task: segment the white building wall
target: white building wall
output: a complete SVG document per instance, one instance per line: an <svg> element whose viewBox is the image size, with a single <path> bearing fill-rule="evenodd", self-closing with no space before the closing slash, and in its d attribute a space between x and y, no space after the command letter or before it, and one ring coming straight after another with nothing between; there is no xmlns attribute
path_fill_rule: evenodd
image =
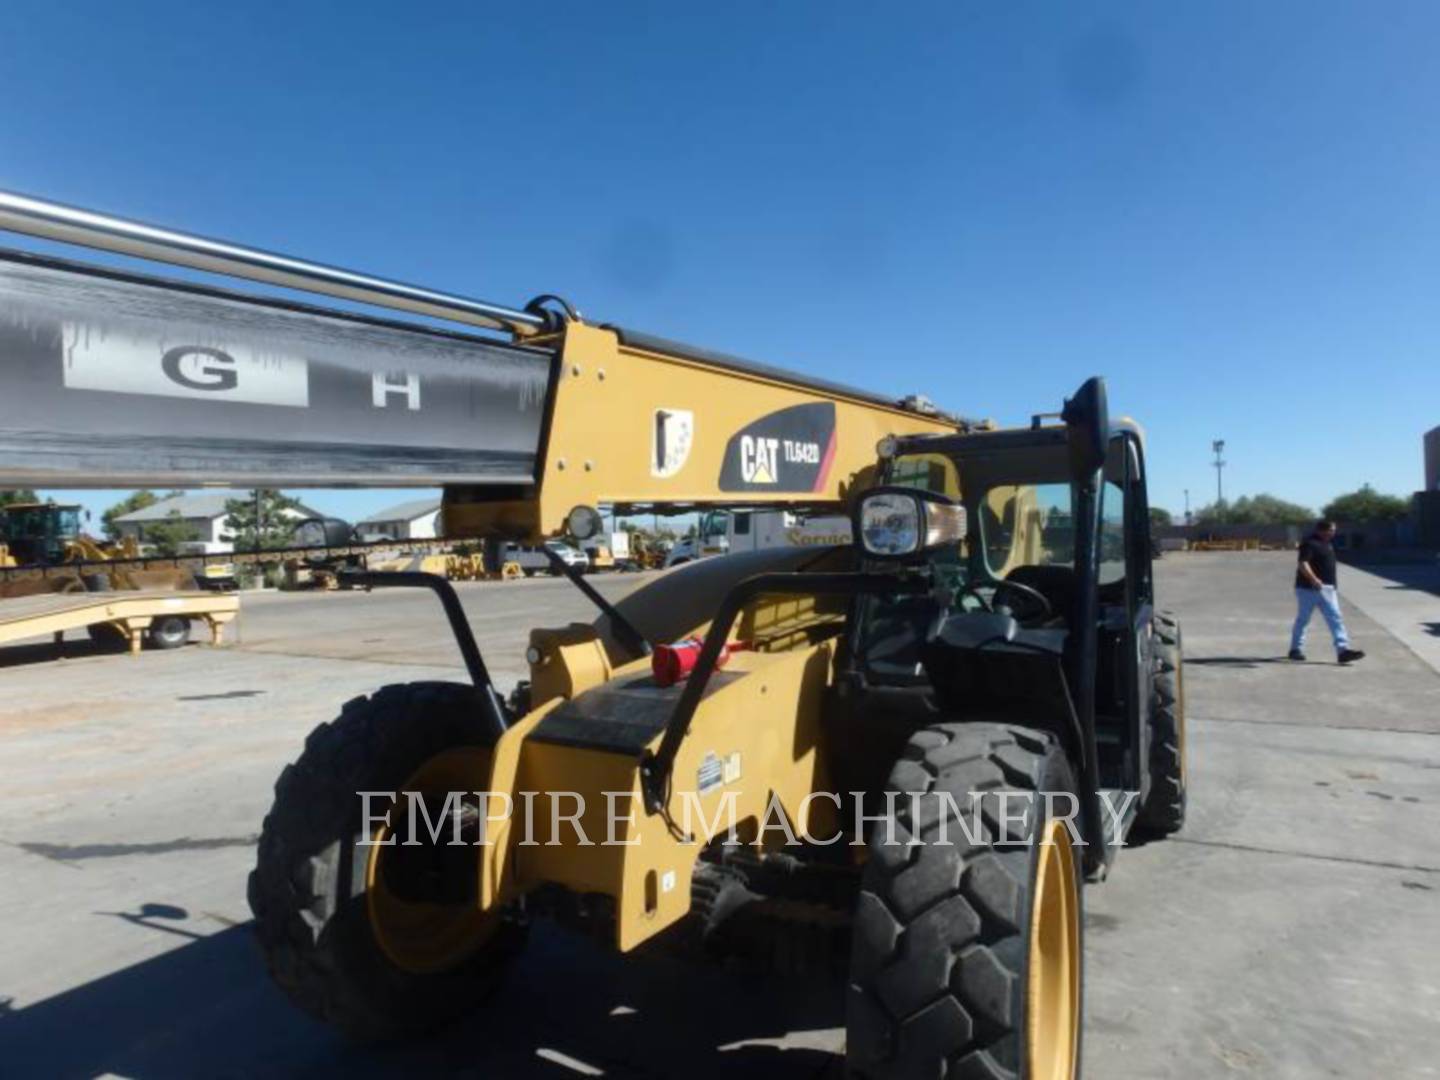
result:
<svg viewBox="0 0 1440 1080"><path fill-rule="evenodd" d="M408 537L412 539L428 539L437 537L437 525L439 509L412 520L408 523Z"/></svg>

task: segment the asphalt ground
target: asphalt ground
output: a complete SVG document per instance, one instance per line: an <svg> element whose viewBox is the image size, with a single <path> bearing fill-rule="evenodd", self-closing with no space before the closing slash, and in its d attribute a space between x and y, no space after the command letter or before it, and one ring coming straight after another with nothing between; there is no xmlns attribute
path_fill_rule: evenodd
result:
<svg viewBox="0 0 1440 1080"><path fill-rule="evenodd" d="M400 680L465 677L437 603L426 593L249 596L235 646L128 657L96 654L79 642L59 661L46 643L0 649L0 1074L7 1077L406 1076L506 1077L840 1076L844 1010L838 987L751 979L650 951L624 959L560 930L540 928L497 999L443 1035L420 1044L369 1051L351 1046L293 1009L266 977L249 928L244 884L274 778L312 729L348 698ZM1386 569L1380 576L1342 568L1341 591L1353 638L1370 656L1351 668L1334 665L1317 617L1305 665L1284 660L1293 606L1289 554L1170 555L1156 564L1161 603L1179 613L1185 632L1191 795L1188 827L1176 837L1123 851L1108 882L1087 888L1085 1070L1091 1078L1440 1076L1440 674L1430 638L1440 641L1440 575L1434 567ZM502 685L522 675L525 627L592 617L588 604L563 581L460 585L481 646ZM642 579L611 576L600 587L616 596Z"/></svg>

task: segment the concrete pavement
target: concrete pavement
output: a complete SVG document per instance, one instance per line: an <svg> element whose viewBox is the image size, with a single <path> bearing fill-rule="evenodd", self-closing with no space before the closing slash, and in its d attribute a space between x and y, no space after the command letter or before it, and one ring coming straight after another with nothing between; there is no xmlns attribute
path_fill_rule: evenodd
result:
<svg viewBox="0 0 1440 1080"><path fill-rule="evenodd" d="M844 1011L836 987L748 981L723 970L686 966L654 950L623 961L587 942L542 927L497 1000L444 1036L416 1046L360 1052L292 1009L266 978L250 937L243 889L272 782L311 729L348 697L406 678L464 678L437 604L427 593L265 596L247 604L240 646L126 657L85 654L56 663L40 648L0 653L0 779L0 1071L7 1076L665 1076L838 1076ZM1087 1075L1106 1078L1435 1076L1440 1054L1440 676L1386 628L1394 611L1355 607L1362 590L1341 583L1352 631L1371 656L1357 667L1283 661L1291 609L1288 555L1169 555L1156 566L1162 600L1184 619L1191 748L1191 821L1178 837L1122 853L1110 882L1087 889ZM562 581L461 586L482 647L504 684L520 675L525 626L589 617L589 605ZM634 579L608 578L607 592L632 588Z"/></svg>
<svg viewBox="0 0 1440 1080"><path fill-rule="evenodd" d="M1440 674L1440 559L1433 558L1429 561L1359 566L1342 566L1338 580L1345 596L1383 626L1395 637L1435 671Z"/></svg>

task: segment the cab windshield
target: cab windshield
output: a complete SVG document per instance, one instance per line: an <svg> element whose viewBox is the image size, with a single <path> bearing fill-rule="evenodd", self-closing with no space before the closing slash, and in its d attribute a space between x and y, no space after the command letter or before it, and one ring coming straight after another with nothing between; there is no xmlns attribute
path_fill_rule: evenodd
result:
<svg viewBox="0 0 1440 1080"><path fill-rule="evenodd" d="M80 532L80 516L78 508L68 507L37 506L11 510L4 514L4 532L10 537L16 539L45 539L51 537L72 537Z"/></svg>
<svg viewBox="0 0 1440 1080"><path fill-rule="evenodd" d="M1074 496L1064 444L1012 445L990 451L981 437L963 452L903 455L892 461L886 483L939 493L966 505L969 533L961 543L926 554L935 587L923 597L865 598L858 602L857 655L869 677L882 682L907 682L921 678L920 647L950 614L983 608L997 599L996 584L1008 580L1040 593L1045 603L1022 610L1015 589L1001 590L1001 601L1012 605L1024 625L1063 627L1072 607L1076 582ZM1107 469L1102 517L1100 585L1124 578L1123 516L1121 490L1110 477L1121 475L1119 456Z"/></svg>

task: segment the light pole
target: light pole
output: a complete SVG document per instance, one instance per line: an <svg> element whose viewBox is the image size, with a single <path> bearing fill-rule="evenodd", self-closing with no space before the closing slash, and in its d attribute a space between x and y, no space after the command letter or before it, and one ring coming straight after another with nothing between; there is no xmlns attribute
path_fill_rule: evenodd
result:
<svg viewBox="0 0 1440 1080"><path fill-rule="evenodd" d="M1212 449L1215 455L1215 460L1213 464L1217 472L1217 504L1223 503L1223 469L1226 463L1222 457L1226 442L1222 439L1212 441Z"/></svg>
<svg viewBox="0 0 1440 1080"><path fill-rule="evenodd" d="M1190 493L1188 488L1184 490L1184 518L1187 526L1192 524L1192 515L1190 507Z"/></svg>

